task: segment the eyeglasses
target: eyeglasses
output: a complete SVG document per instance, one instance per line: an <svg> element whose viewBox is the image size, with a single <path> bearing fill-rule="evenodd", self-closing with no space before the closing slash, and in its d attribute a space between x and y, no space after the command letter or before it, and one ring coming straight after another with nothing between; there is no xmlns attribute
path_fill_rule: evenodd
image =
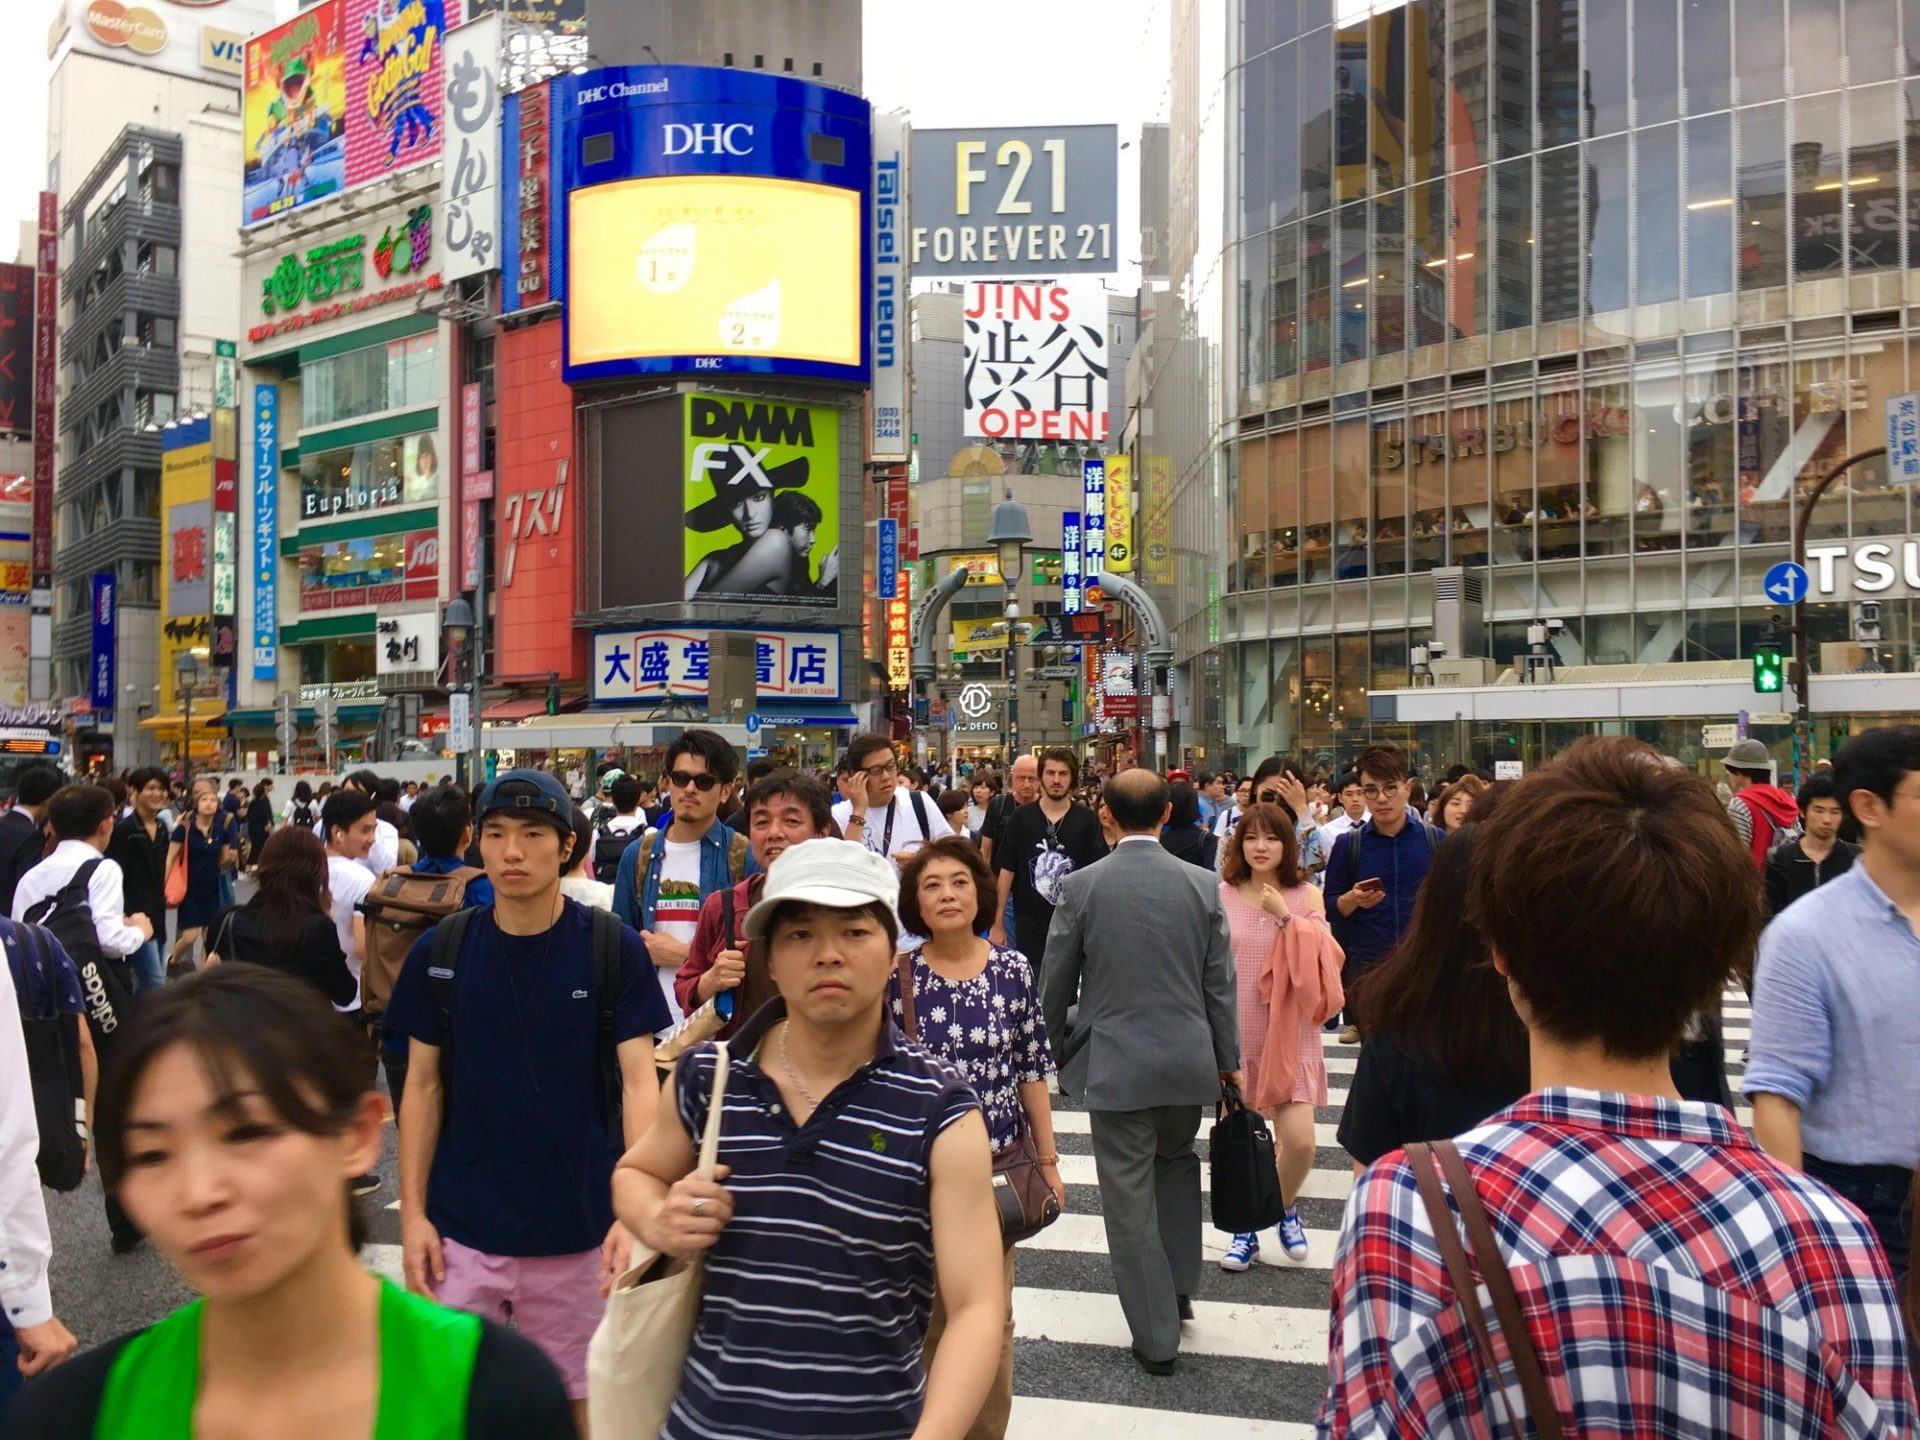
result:
<svg viewBox="0 0 1920 1440"><path fill-rule="evenodd" d="M692 773L679 770L669 772L668 781L673 788L693 787L704 793L713 789L720 783L719 777L710 773Z"/></svg>
<svg viewBox="0 0 1920 1440"><path fill-rule="evenodd" d="M899 773L899 768L897 762L890 761L874 766L865 768L864 772L871 780L882 780Z"/></svg>
<svg viewBox="0 0 1920 1440"><path fill-rule="evenodd" d="M1376 800L1390 796L1399 792L1401 786L1399 782L1395 782L1383 786L1379 785L1362 786L1362 795L1368 800Z"/></svg>

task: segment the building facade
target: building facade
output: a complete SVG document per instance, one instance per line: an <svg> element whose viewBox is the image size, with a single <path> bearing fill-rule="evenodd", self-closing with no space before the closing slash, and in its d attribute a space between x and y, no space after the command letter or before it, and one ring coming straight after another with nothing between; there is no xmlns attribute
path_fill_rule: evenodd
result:
<svg viewBox="0 0 1920 1440"><path fill-rule="evenodd" d="M1331 762L1373 737L1401 739L1434 763L1536 754L1587 728L1629 729L1680 755L1700 750L1700 722L1735 719L1723 683L1704 712L1529 694L1499 706L1401 706L1412 650L1435 632L1434 572L1460 566L1485 597L1462 649L1496 676L1525 649L1531 621L1562 621L1551 648L1563 666L1724 682L1768 631L1764 573L1787 556L1796 504L1828 469L1885 440L1884 402L1912 388L1920 113L1911 7L1874 3L1747 4L1625 5L1556 0L1420 0L1337 18L1326 1L1242 0L1221 16L1184 2L1173 7L1171 289L1157 316L1167 360L1183 345L1218 354L1217 384L1198 394L1158 366L1145 399L1179 494L1172 500L1184 742L1231 762L1287 750ZM1913 670L1913 593L1864 571L1817 588L1807 618L1814 666ZM1855 465L1812 515L1809 541L1854 548L1912 534L1909 493L1874 459ZM1831 707L1814 686L1818 753L1876 714ZM1880 636L1857 629L1852 603L1882 601ZM1789 731L1757 729L1787 757Z"/></svg>

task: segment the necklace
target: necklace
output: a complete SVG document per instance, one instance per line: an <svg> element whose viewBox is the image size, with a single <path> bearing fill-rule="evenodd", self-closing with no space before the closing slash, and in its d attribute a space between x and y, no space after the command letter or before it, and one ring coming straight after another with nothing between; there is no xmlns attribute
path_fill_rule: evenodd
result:
<svg viewBox="0 0 1920 1440"><path fill-rule="evenodd" d="M781 1026L779 1050L781 1064L790 1082L812 1109L817 1109L820 1103L805 1086L801 1081L790 1061L787 1037L790 1023Z"/></svg>

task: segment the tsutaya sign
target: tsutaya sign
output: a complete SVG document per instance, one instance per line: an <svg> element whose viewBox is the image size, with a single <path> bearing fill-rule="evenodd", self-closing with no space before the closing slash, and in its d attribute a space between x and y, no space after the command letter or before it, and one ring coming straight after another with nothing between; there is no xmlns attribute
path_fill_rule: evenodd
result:
<svg viewBox="0 0 1920 1440"><path fill-rule="evenodd" d="M1920 539L1909 538L1896 541L1854 541L1849 543L1809 544L1807 548L1807 567L1811 581L1808 600L1850 599L1868 597L1920 595Z"/></svg>

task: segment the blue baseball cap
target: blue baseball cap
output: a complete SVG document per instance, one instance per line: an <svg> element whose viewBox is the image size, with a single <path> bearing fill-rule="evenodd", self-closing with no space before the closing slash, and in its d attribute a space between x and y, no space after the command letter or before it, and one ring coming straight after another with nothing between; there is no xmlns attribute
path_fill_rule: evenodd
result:
<svg viewBox="0 0 1920 1440"><path fill-rule="evenodd" d="M502 773L483 787L476 808L475 823L483 822L490 814L505 812L546 820L568 835L572 833L574 804L568 792L555 776L541 770L517 768Z"/></svg>

